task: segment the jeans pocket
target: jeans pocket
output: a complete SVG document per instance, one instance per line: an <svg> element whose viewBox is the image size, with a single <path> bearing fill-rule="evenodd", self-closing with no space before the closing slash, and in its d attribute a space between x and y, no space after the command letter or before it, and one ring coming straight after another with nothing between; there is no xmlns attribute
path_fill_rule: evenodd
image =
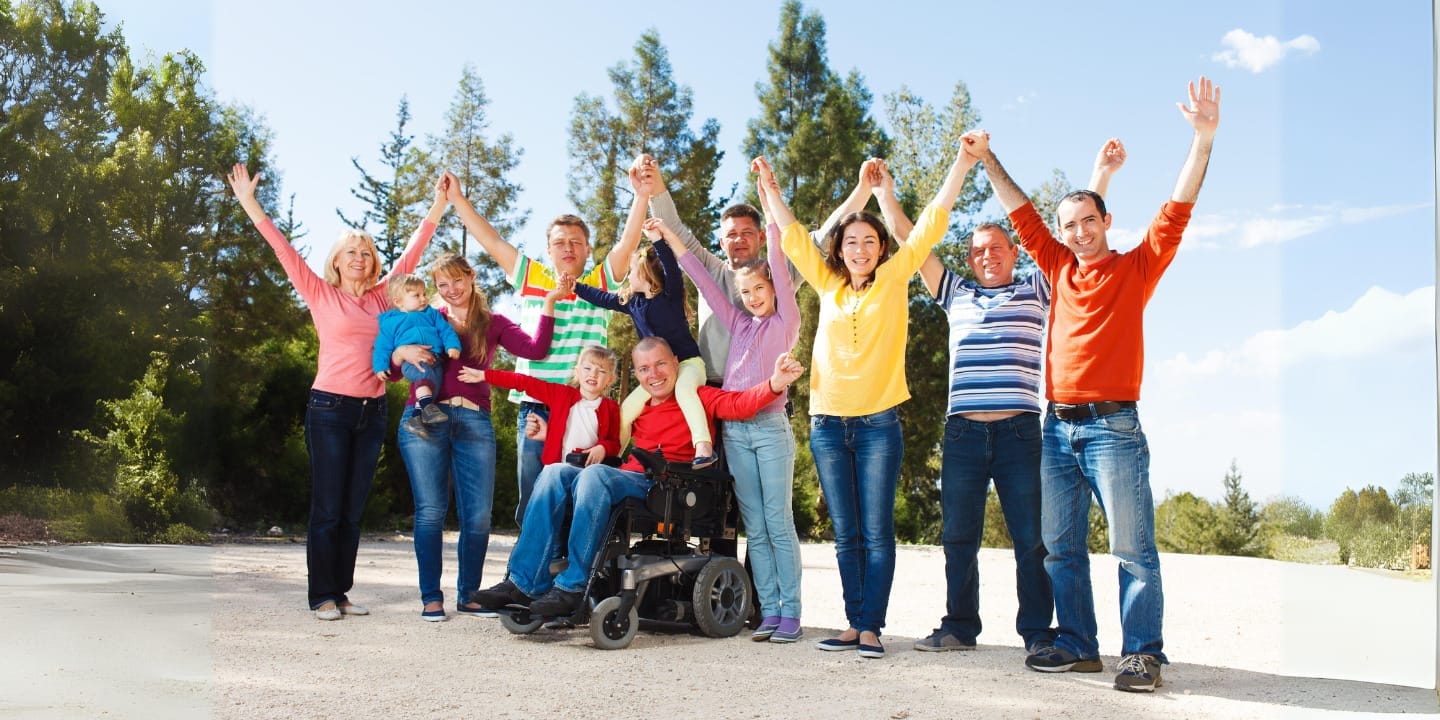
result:
<svg viewBox="0 0 1440 720"><path fill-rule="evenodd" d="M312 390L308 399L307 407L312 410L332 410L338 407L340 402L341 398L335 395Z"/></svg>
<svg viewBox="0 0 1440 720"><path fill-rule="evenodd" d="M867 426L876 427L883 427L898 424L898 414L894 408L858 418Z"/></svg>
<svg viewBox="0 0 1440 720"><path fill-rule="evenodd" d="M1033 441L1039 439L1041 435L1041 425L1037 414L1031 413L1023 413L1013 418L1011 424L1018 439L1025 441Z"/></svg>
<svg viewBox="0 0 1440 720"><path fill-rule="evenodd" d="M1107 430L1114 432L1128 434L1136 434L1140 427L1137 411L1130 409L1124 409L1098 418L1099 424Z"/></svg>

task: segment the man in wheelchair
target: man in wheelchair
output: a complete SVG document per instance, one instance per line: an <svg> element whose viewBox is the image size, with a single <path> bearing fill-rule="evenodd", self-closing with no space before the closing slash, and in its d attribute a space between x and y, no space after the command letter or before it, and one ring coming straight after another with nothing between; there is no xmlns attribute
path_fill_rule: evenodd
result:
<svg viewBox="0 0 1440 720"><path fill-rule="evenodd" d="M567 616L578 610L596 555L605 539L606 524L612 508L628 498L644 499L651 485L640 462L633 456L618 468L599 463L582 468L564 463L547 465L538 477L522 522L522 531L511 554L507 579L472 596L485 608L497 611L509 605L528 606L531 616ZM642 338L632 353L636 380L651 397L632 425L632 447L662 454L666 460L689 462L696 454L674 393L680 361L661 337ZM778 356L771 378L743 392L730 392L711 387L699 387L700 399L710 419L747 419L771 402L805 371L789 352ZM568 567L551 580L550 561L561 541L568 543ZM567 539L559 537L572 499L574 510Z"/></svg>

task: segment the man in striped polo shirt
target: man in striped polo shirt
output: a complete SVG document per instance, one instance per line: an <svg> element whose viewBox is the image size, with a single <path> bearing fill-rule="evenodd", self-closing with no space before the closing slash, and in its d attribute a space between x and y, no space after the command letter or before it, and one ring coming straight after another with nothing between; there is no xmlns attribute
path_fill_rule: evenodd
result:
<svg viewBox="0 0 1440 720"><path fill-rule="evenodd" d="M558 274L576 277L577 281L614 292L628 273L632 254L638 245L639 235L630 243L614 246L608 256L584 272L591 253L589 230L582 218L566 213L552 220L546 231L549 267L527 256L504 239L457 189L451 199L463 224L501 268L519 295L521 328L533 335L538 325L546 294L553 288ZM517 358L515 371L544 381L566 383L582 349L589 345L608 346L609 311L591 304L572 294L556 302L553 340L548 354L539 361ZM520 405L517 422L517 479L520 497L514 514L517 525L521 523L536 478L543 467L541 456L544 441L526 438L527 418L532 414L548 420L548 409L544 404L518 391L511 391L509 398Z"/></svg>

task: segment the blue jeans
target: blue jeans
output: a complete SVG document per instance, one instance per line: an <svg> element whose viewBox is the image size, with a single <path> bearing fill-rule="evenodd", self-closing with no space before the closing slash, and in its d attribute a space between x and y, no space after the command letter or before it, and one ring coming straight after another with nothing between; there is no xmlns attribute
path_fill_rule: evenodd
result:
<svg viewBox="0 0 1440 720"><path fill-rule="evenodd" d="M795 443L787 417L783 412L760 413L748 421L726 421L723 425L725 451L743 521L753 578L764 618L778 616L799 619L801 610L800 595L801 563L799 542L793 519L792 496Z"/></svg>
<svg viewBox="0 0 1440 720"><path fill-rule="evenodd" d="M356 398L312 389L308 400L304 426L312 483L307 542L308 602L312 610L328 602L343 603L348 600L346 594L352 587L360 534L359 523L374 477L382 447L387 420L386 397Z"/></svg>
<svg viewBox="0 0 1440 720"><path fill-rule="evenodd" d="M810 446L833 527L846 613L850 628L878 633L884 625L895 566L894 502L903 450L903 439L895 408L872 414L853 417L816 415L811 418Z"/></svg>
<svg viewBox="0 0 1440 720"><path fill-rule="evenodd" d="M441 359L443 352L437 354L436 360L428 365L417 365L407 362L401 364L401 371L404 378L411 382L413 387L428 386L434 393L439 388L443 378L443 363Z"/></svg>
<svg viewBox="0 0 1440 720"><path fill-rule="evenodd" d="M628 497L644 498L652 483L641 473L626 471L604 465L593 465L582 469L563 463L546 465L537 479L521 532L509 561L509 579L523 592L532 597L538 597L553 586L571 592L583 591L587 583L595 556L605 539L603 535L612 508ZM574 507L568 539L568 567L552 580L548 568L561 539L559 534L572 499Z"/></svg>
<svg viewBox="0 0 1440 720"><path fill-rule="evenodd" d="M398 432L398 445L408 473L415 504L413 535L422 603L444 602L440 581L443 565L443 529L448 510L452 480L460 529L457 553L457 600L463 604L479 588L490 534L495 472L495 439L489 412L439 405L450 421L430 430L429 440L413 435L402 423Z"/></svg>
<svg viewBox="0 0 1440 720"><path fill-rule="evenodd" d="M521 403L517 416L517 478L519 498L514 517L517 527L523 527L523 519L538 476L544 467L542 456L544 441L529 440L525 435L527 416L532 413L548 421L550 413L548 407L542 403L525 401Z"/></svg>
<svg viewBox="0 0 1440 720"><path fill-rule="evenodd" d="M978 550L982 541L988 488L992 478L1012 542L1015 559L1018 608L1015 627L1028 648L1052 644L1056 636L1050 625L1054 607L1050 581L1045 569L1045 549L1041 534L1041 432L1039 414L1030 412L991 422L977 422L954 414L946 420L941 478L942 538L946 562L947 602L940 629L965 642L974 643L982 628L979 613Z"/></svg>
<svg viewBox="0 0 1440 720"><path fill-rule="evenodd" d="M1048 413L1043 432L1042 487L1042 529L1048 555L1044 563L1053 585L1058 629L1057 646L1085 659L1099 657L1099 650L1087 546L1088 516L1092 493L1098 498L1109 525L1110 552L1119 560L1120 612L1123 636L1121 654L1148 653L1168 663L1162 651L1163 592L1154 528L1154 505L1148 477L1149 455L1147 442L1134 407L1096 418L1063 421Z"/></svg>

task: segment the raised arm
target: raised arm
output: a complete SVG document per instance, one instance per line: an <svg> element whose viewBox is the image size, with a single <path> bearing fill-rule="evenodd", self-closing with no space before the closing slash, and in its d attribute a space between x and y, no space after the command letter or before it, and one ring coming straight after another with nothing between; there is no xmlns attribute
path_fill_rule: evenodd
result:
<svg viewBox="0 0 1440 720"><path fill-rule="evenodd" d="M258 172L253 176L249 175L248 168L242 163L236 163L226 178L235 196L253 224L258 227L267 221L268 217L256 198L256 189L264 173Z"/></svg>
<svg viewBox="0 0 1440 720"><path fill-rule="evenodd" d="M447 171L446 176L449 180L447 195L467 231L476 239L507 276L513 275L520 252L511 244L500 236L491 223L477 212L464 194L456 177Z"/></svg>
<svg viewBox="0 0 1440 720"><path fill-rule="evenodd" d="M1118 138L1110 138L1104 144L1097 154L1092 174L1088 188L1103 197L1107 194L1109 183L1113 174L1122 167L1126 159L1126 153L1123 145Z"/></svg>
<svg viewBox="0 0 1440 720"><path fill-rule="evenodd" d="M713 271L726 264L705 246L682 221L665 184L657 161L650 155L642 154L636 158L631 167L633 171L639 171L641 182L646 185L650 209L653 216L662 220L672 229L688 251L695 254L707 271Z"/></svg>
<svg viewBox="0 0 1440 720"><path fill-rule="evenodd" d="M1201 75L1198 86L1193 82L1188 85L1189 105L1177 103L1178 109L1195 130L1189 152L1171 197L1172 202L1195 203L1207 170L1215 133L1218 126L1219 108L1221 97L1220 89L1210 80Z"/></svg>
<svg viewBox="0 0 1440 720"><path fill-rule="evenodd" d="M772 167L767 159L763 157L759 157L752 160L752 171L757 173L759 185L765 195L765 200L768 209L773 215L773 221L782 229L796 222L796 219L786 204L781 194L779 184L775 177Z"/></svg>
<svg viewBox="0 0 1440 720"><path fill-rule="evenodd" d="M953 208L963 187L967 175L978 161L976 157L969 153L962 147L956 154L941 186L929 205L948 211ZM913 229L911 233L907 233L906 237L913 233ZM965 140L962 135L962 145Z"/></svg>
<svg viewBox="0 0 1440 720"><path fill-rule="evenodd" d="M1029 203L1029 198L1013 179L1008 174L998 160L990 147L988 131L980 130L972 130L961 137L963 152L983 162L990 183L1007 214Z"/></svg>
<svg viewBox="0 0 1440 720"><path fill-rule="evenodd" d="M421 225L412 236L391 269L381 283L388 283L389 279L398 274L406 274L414 272L449 204L448 191L452 183L457 183L449 172L441 174L436 183L434 200Z"/></svg>
<svg viewBox="0 0 1440 720"><path fill-rule="evenodd" d="M639 244L642 232L642 226L645 220L650 187L633 164L628 173L634 194L630 210L618 241L611 249L606 258L613 278L624 278L628 273L632 257Z"/></svg>
<svg viewBox="0 0 1440 720"><path fill-rule="evenodd" d="M904 212L895 193L895 182L885 160L876 160L872 171L873 175L872 192L876 198L885 222L889 225L898 240L902 242L913 232L913 223ZM928 291L932 297L936 296L944 269L940 260L931 251L920 268L920 273Z"/></svg>

